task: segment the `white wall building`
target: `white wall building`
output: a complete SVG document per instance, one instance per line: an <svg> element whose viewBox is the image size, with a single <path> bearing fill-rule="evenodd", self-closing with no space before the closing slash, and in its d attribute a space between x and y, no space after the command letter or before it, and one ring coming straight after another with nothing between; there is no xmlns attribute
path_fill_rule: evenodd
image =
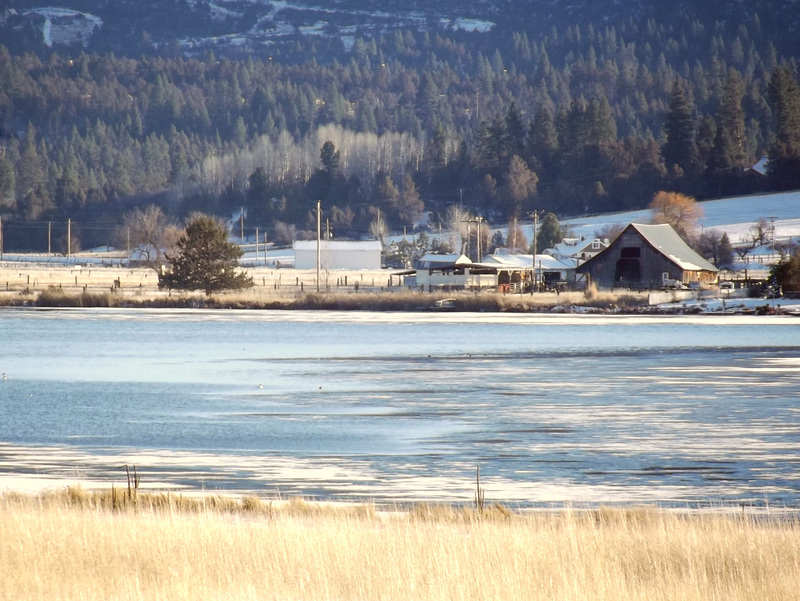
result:
<svg viewBox="0 0 800 601"><path fill-rule="evenodd" d="M320 269L338 270L342 269L353 270L376 270L381 269L381 242L376 240L364 241L320 240ZM295 255L295 269L317 269L317 240L303 241L298 240L293 242L293 248Z"/></svg>

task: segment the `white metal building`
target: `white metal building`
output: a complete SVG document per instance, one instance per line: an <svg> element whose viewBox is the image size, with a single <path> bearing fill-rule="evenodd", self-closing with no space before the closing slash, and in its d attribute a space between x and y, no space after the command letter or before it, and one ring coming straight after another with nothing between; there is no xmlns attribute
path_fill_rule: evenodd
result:
<svg viewBox="0 0 800 601"><path fill-rule="evenodd" d="M376 240L362 241L320 240L320 269L337 270L341 269L356 270L376 270L381 269L381 242ZM303 241L298 240L293 242L293 248L295 255L295 269L317 269L317 240Z"/></svg>

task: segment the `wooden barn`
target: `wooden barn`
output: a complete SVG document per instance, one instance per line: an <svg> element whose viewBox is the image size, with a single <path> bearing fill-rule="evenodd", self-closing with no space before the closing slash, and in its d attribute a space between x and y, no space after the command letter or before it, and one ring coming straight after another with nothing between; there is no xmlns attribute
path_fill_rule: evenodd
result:
<svg viewBox="0 0 800 601"><path fill-rule="evenodd" d="M631 223L609 247L577 267L578 278L593 282L600 288L622 287L627 288L653 289L669 287L710 286L716 284L718 269L689 247L669 224L647 225Z"/></svg>

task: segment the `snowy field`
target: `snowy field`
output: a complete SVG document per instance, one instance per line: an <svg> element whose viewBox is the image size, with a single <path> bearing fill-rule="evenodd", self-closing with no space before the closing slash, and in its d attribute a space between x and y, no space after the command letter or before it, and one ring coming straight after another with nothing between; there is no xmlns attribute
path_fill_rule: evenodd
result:
<svg viewBox="0 0 800 601"><path fill-rule="evenodd" d="M784 193L740 197L700 202L704 214L699 223L703 229L726 232L734 246L747 241L751 235L751 228L761 217L770 222L774 219L776 241L785 241L791 238L796 239L800 237L800 191ZM608 225L634 223L650 223L652 213L646 209L635 211L564 220L562 224L568 226L574 235L590 237L597 231ZM531 235L531 228L529 224L525 235Z"/></svg>

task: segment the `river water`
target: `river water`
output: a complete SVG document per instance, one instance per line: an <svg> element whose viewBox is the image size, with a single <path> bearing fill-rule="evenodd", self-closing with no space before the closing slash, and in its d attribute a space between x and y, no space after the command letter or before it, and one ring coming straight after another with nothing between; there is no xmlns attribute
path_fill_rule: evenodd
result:
<svg viewBox="0 0 800 601"><path fill-rule="evenodd" d="M798 506L800 491L800 319L792 317L696 316L613 316L156 310L0 309L0 367L7 379L0 381L0 477L65 478L96 484L125 483L124 465L136 465L144 485L157 488L339 499L471 501L478 466L487 501L523 506L656 502L669 505L745 503Z"/></svg>

